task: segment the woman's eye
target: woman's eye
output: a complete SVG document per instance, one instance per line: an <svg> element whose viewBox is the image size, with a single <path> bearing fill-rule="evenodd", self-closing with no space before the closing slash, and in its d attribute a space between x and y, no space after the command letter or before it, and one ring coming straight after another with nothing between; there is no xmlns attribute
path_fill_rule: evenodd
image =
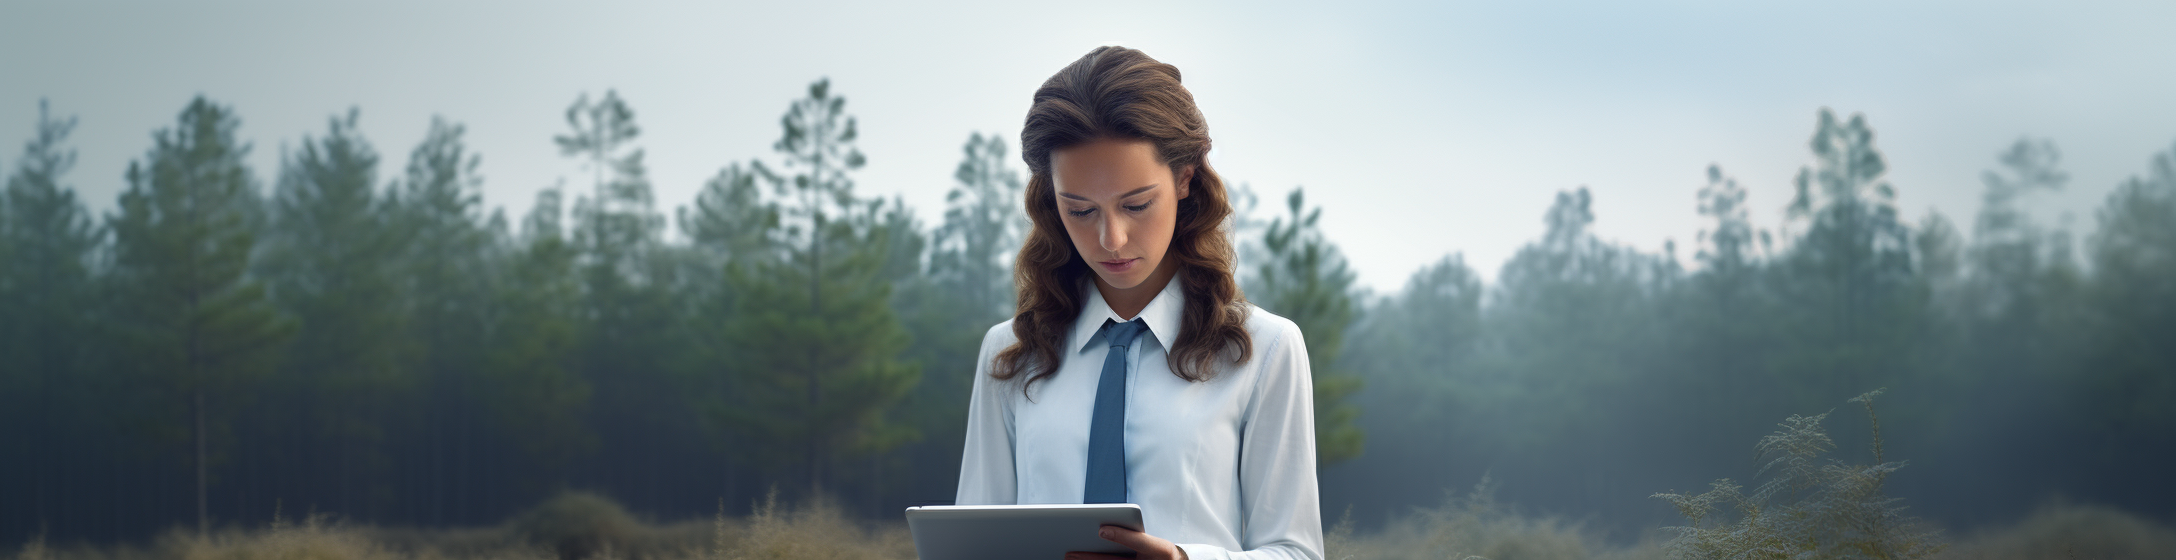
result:
<svg viewBox="0 0 2176 560"><path fill-rule="evenodd" d="M1134 212L1139 212L1144 210L1150 206L1145 203L1137 206L1131 205L1122 206L1127 210Z"/></svg>
<svg viewBox="0 0 2176 560"><path fill-rule="evenodd" d="M1093 212L1093 208L1088 208L1086 209L1071 209L1067 210L1067 213L1072 216L1078 217L1085 216Z"/></svg>

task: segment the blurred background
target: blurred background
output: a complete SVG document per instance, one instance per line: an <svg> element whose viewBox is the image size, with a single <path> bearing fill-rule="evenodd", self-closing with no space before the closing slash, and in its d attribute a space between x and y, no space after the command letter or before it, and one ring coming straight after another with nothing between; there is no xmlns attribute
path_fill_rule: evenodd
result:
<svg viewBox="0 0 2176 560"><path fill-rule="evenodd" d="M1884 515L1960 537L2002 531L2051 508L2089 508L2167 540L2176 499L2176 187L2176 46L2171 3L1808 2L1195 4L839 3L101 3L23 1L0 17L0 137L20 142L0 155L0 552L25 542L128 543L327 511L360 526L491 527L568 492L605 499L650 522L757 514L766 494L797 502L828 495L844 518L889 524L904 506L950 502L956 480L969 382L982 333L1011 314L1010 258L1022 235L1018 130L1034 86L1096 45L1123 44L1179 67L1213 129L1212 163L1235 193L1243 286L1250 301L1302 324L1314 360L1324 517L1352 535L1387 534L1456 509L1558 520L1590 548L1652 544L1688 521L1683 499L1726 477L1769 502L1826 500L1820 490L1754 491L1808 473L1777 457L1861 467ZM1816 438L1786 417L1827 413Z"/></svg>

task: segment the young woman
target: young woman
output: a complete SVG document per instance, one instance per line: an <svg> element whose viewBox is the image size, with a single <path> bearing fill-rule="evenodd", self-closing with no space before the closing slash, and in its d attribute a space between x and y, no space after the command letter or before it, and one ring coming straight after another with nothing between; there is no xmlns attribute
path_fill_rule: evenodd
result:
<svg viewBox="0 0 2176 560"><path fill-rule="evenodd" d="M1231 211L1222 182L1204 159L1210 145L1206 124L1174 67L1127 48L1102 46L1061 70L1037 89L1022 135L1022 154L1031 172L1024 206L1033 224L1015 265L1019 312L1014 319L990 328L983 341L971 399L957 504L1136 503L1142 508L1145 532L1106 526L1102 536L1136 551L1140 559L1321 559L1322 541L1308 357L1297 326L1244 301L1233 278L1234 253L1224 221Z"/></svg>

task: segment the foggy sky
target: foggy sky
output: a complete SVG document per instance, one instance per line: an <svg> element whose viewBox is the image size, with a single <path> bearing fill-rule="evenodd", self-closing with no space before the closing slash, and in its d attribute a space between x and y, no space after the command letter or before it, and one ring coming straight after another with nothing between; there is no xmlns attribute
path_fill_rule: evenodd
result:
<svg viewBox="0 0 2176 560"><path fill-rule="evenodd" d="M1776 228L1820 107L1867 115L1909 220L1937 208L1968 232L1986 168L2020 134L2053 138L2074 178L2067 193L2032 200L2050 221L2068 213L2077 232L2089 231L2102 196L2176 141L2176 2L1433 3L1325 7L1238 2L1166 6L1160 3L963 3L936 10L899 3L526 2L521 3L13 2L0 11L0 165L11 173L44 96L59 115L78 114L79 167L67 178L101 215L112 208L126 167L197 93L236 108L260 184L270 187L281 149L324 131L327 117L360 105L362 129L382 156L381 180L396 177L434 113L468 125L470 147L482 155L486 205L520 216L538 189L564 178L575 195L586 191L585 174L550 143L574 97L615 87L636 111L661 212L690 203L702 183L727 163L771 156L780 114L813 80L828 76L859 119L869 165L855 177L862 195L899 195L933 226L969 133L997 133L1015 145L1030 93L1048 75L1099 44L1125 44L1179 67L1207 117L1216 143L1210 160L1230 183L1250 183L1273 213L1294 184L1325 208L1322 226L1351 259L1363 285L1389 291L1422 265L1457 251L1486 276L1542 230L1541 215L1557 189L1592 187L1600 236L1656 252L1671 238L1689 263L1699 227L1694 197L1711 162L1749 188L1757 226Z"/></svg>

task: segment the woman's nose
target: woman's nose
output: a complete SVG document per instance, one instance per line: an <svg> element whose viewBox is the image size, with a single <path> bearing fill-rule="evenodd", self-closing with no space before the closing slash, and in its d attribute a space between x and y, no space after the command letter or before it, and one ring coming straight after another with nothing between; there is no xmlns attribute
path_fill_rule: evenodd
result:
<svg viewBox="0 0 2176 560"><path fill-rule="evenodd" d="M1126 242L1126 236L1116 213L1105 213L1105 217L1102 221L1101 226L1102 233L1101 238L1103 248L1114 253L1123 248Z"/></svg>

